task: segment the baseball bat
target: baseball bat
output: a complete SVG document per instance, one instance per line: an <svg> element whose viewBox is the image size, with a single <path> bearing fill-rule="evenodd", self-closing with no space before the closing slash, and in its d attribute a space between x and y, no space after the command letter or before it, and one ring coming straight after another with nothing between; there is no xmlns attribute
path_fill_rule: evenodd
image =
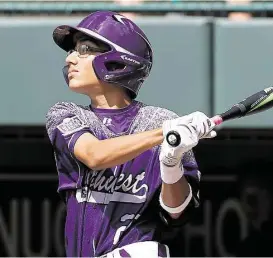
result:
<svg viewBox="0 0 273 258"><path fill-rule="evenodd" d="M229 109L223 113L217 115L211 118L216 125L219 125L225 121L226 121L246 116L258 113L266 110L273 107L273 87L269 87L252 95L246 98L240 102L234 105ZM171 130L166 136L167 141L171 146L175 147L179 145L181 141L180 136L177 132Z"/></svg>
<svg viewBox="0 0 273 258"><path fill-rule="evenodd" d="M232 106L230 109L223 113L215 116L211 119L216 123L214 124L218 125L225 121L250 115L258 113L266 110L272 107L273 107L273 87L269 87L250 96L246 98L240 102Z"/></svg>

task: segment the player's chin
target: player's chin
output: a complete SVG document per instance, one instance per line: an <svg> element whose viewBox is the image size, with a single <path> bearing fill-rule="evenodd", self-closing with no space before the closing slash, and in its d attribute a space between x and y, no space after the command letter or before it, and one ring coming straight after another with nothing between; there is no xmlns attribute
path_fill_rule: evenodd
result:
<svg viewBox="0 0 273 258"><path fill-rule="evenodd" d="M80 81L75 79L71 79L70 81L69 79L69 87L72 91L81 93L85 87L85 85Z"/></svg>

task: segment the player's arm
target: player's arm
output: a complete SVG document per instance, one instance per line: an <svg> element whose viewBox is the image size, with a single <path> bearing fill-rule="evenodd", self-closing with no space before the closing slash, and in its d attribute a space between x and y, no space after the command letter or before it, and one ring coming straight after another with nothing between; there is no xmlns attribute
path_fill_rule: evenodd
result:
<svg viewBox="0 0 273 258"><path fill-rule="evenodd" d="M165 205L168 207L167 210L170 216L175 219L179 218L183 211L187 206L191 200L192 198L192 191L188 182L184 176L182 176L180 180L177 182L173 184L167 184L163 182L162 184L161 195L161 206ZM183 203L183 207L180 207ZM179 206L180 208L181 209L177 209Z"/></svg>
<svg viewBox="0 0 273 258"><path fill-rule="evenodd" d="M212 130L215 125L207 116L199 112L194 113L176 120L171 120L163 122L163 135L165 136L170 131L174 130L179 133L181 140L180 146L172 147L167 143L166 139L164 139L161 150L159 160L160 158L160 167L162 182L162 187L160 197L160 204L162 208L168 212L171 217L175 219L179 218L192 199L193 194L192 189L185 176L185 170L182 163L182 157L195 146L198 144L199 139L204 138L211 138L216 136L216 132Z"/></svg>
<svg viewBox="0 0 273 258"><path fill-rule="evenodd" d="M148 150L157 145L161 144L163 140L163 133L161 128L153 130L130 135L122 136L103 140L99 140L90 133L85 133L80 136L76 142L74 148L74 154L76 158L87 166L91 169L98 170L103 169L122 164L128 161L133 159L142 153Z"/></svg>

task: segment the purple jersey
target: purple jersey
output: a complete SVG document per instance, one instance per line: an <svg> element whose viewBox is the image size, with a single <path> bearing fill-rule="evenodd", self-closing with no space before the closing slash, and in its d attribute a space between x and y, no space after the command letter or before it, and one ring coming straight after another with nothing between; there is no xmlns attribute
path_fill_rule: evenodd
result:
<svg viewBox="0 0 273 258"><path fill-rule="evenodd" d="M160 128L164 120L171 119L178 117L174 112L159 107L149 106L134 100L128 107L121 109L93 109L89 106L80 106L73 103L64 102L55 104L49 111L47 115L47 129L54 151L59 179L58 191L66 197L67 214L65 227L66 247L67 256L100 256L122 246L136 242L149 241L161 242L164 234L159 227L159 215L158 194L161 184L159 157L159 146L154 147L135 158L121 165L98 171L93 171L77 160L73 154L73 149L76 141L83 133L88 132L100 140ZM198 205L198 190L200 175L193 153L191 151L184 155L183 162L185 174L193 189L196 205ZM154 209L150 210L155 203Z"/></svg>

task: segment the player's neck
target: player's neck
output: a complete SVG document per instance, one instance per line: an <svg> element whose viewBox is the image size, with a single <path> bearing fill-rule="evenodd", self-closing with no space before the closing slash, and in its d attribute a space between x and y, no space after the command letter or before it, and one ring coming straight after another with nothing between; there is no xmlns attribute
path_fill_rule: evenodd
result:
<svg viewBox="0 0 273 258"><path fill-rule="evenodd" d="M91 101L92 107L96 108L111 109L118 109L123 108L131 104L132 100L125 94L106 94L108 95L100 94L102 95L93 96L91 99Z"/></svg>
<svg viewBox="0 0 273 258"><path fill-rule="evenodd" d="M129 97L124 89L115 85L110 84L100 83L99 87L97 87L95 92L94 90L90 91L88 95L91 100L91 103L92 107L96 108L111 109L118 109L123 108L131 104L132 101L130 97Z"/></svg>

